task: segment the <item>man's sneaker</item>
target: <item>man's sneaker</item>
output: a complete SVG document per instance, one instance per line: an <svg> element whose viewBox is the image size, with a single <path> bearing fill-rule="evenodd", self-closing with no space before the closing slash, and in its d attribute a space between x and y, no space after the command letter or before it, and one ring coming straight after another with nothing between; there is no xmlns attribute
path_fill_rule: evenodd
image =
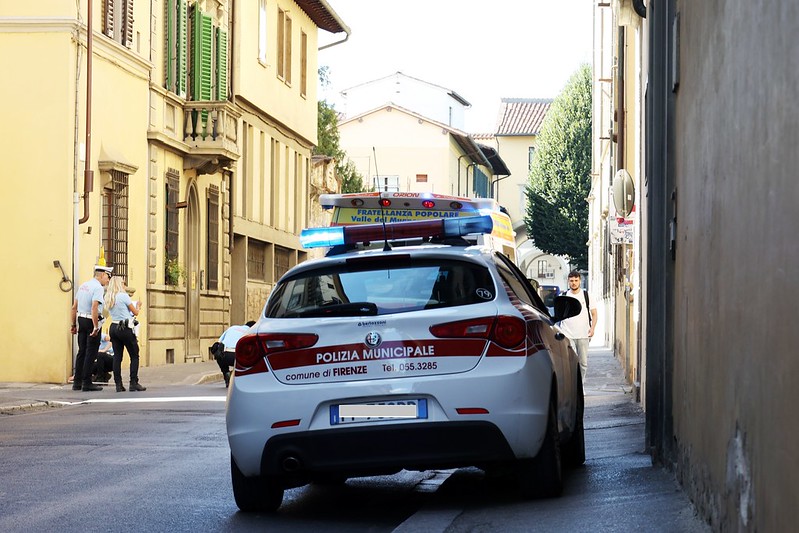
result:
<svg viewBox="0 0 799 533"><path fill-rule="evenodd" d="M103 389L102 387L97 385L91 384L87 385L84 385L81 390L85 392L94 391L102 391Z"/></svg>
<svg viewBox="0 0 799 533"><path fill-rule="evenodd" d="M130 391L145 391L146 387L141 386L138 382L130 382L129 387Z"/></svg>

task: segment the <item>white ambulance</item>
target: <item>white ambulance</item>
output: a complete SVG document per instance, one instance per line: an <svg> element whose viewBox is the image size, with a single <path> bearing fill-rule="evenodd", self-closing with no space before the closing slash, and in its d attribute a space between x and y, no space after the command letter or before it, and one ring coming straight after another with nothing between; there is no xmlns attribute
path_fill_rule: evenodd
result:
<svg viewBox="0 0 799 533"><path fill-rule="evenodd" d="M366 192L368 193L324 194L320 196L320 203L323 208L333 210L331 226L348 226L381 223L391 223L421 220L444 219L482 215L490 215L493 222L493 228L490 234L470 236L478 244L488 246L516 261L515 233L509 216L504 212L496 201L490 198L471 198L423 192Z"/></svg>

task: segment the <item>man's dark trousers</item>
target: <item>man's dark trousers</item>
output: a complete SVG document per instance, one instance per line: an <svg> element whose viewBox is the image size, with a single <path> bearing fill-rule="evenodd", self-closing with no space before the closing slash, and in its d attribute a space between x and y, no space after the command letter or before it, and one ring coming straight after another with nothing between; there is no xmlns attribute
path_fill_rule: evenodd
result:
<svg viewBox="0 0 799 533"><path fill-rule="evenodd" d="M78 353L76 357L75 367L75 371L73 379L73 387L81 383L83 387L88 387L92 386L92 372L97 356L99 349L101 337L99 332L93 336L90 335L94 328L93 322L91 318L78 317Z"/></svg>

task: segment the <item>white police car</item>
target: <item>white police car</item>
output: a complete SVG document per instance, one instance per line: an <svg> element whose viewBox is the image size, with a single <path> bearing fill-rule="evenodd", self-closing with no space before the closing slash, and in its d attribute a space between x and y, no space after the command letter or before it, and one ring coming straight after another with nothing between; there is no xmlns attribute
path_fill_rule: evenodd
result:
<svg viewBox="0 0 799 533"><path fill-rule="evenodd" d="M236 347L236 366L227 401L227 430L231 454L232 487L237 505L242 511L274 511L281 505L284 489L315 482L393 473L402 469L417 470L470 466L514 472L526 496L558 496L562 489L562 462L575 465L584 463L583 396L577 356L553 322L579 313L580 303L573 298L557 297L553 318L521 271L503 253L462 241L463 235L492 232L492 217L484 216L303 230L302 240L308 246L332 246L328 256L293 267L276 285L252 334L243 337ZM378 243L377 249L356 249L356 243Z"/></svg>

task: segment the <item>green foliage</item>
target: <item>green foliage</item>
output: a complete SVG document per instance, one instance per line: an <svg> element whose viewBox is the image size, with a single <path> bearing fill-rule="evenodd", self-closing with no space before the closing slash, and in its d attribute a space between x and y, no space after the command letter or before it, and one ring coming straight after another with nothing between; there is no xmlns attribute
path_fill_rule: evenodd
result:
<svg viewBox="0 0 799 533"><path fill-rule="evenodd" d="M185 280L186 271L184 267L179 263L177 259L167 259L165 266L165 283L168 285L178 285L179 281L182 276Z"/></svg>
<svg viewBox="0 0 799 533"><path fill-rule="evenodd" d="M537 138L536 151L532 164L527 192L528 201L525 222L528 233L538 248L547 253L568 256L573 264L582 269L586 269L588 265L588 223L589 207L586 200L591 188L591 112L592 86L590 66L584 64L572 76L563 91L552 103Z"/></svg>
<svg viewBox="0 0 799 533"><path fill-rule="evenodd" d="M363 179L352 161L347 158L347 154L341 148L337 114L333 106L323 100L318 102L318 144L312 152L316 155L324 155L332 157L336 160L336 172L342 184L341 193L360 192L364 190ZM324 73L320 68L320 78Z"/></svg>

